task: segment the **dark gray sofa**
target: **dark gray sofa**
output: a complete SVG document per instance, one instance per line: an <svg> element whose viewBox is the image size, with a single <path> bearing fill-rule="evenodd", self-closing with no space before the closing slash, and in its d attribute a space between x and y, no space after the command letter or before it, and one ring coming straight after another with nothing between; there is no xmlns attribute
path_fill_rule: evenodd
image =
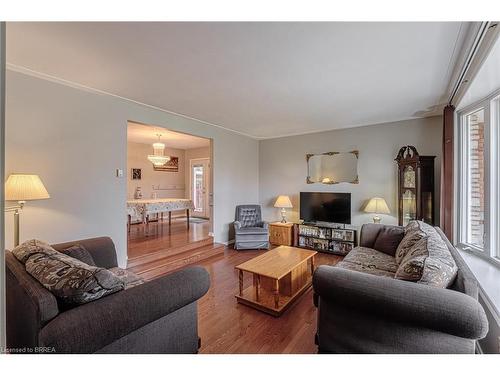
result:
<svg viewBox="0 0 500 375"><path fill-rule="evenodd" d="M28 349L36 353L45 348L46 352L67 353L197 353L200 342L197 329L197 300L207 292L210 284L208 272L203 267L191 267L104 297L98 300L64 311L58 305L56 298L26 271L24 265L17 260L10 251L6 251L7 346L10 352L24 352ZM55 250L65 249L74 244L80 244L91 254L97 266L109 269L117 266L116 252L112 240L106 237L102 237L54 245Z"/></svg>
<svg viewBox="0 0 500 375"><path fill-rule="evenodd" d="M316 342L320 353L475 353L475 341L482 338L487 334L488 324L484 310L478 301L478 283L458 252L449 242L439 228L435 228L446 243L458 267L458 273L454 282L448 289L444 289L392 278L388 275L383 276L364 272L360 269L356 270L329 266L319 266L313 276L314 301L318 311L318 324ZM369 224L362 226L360 242L361 247L372 248L379 231L384 225Z"/></svg>

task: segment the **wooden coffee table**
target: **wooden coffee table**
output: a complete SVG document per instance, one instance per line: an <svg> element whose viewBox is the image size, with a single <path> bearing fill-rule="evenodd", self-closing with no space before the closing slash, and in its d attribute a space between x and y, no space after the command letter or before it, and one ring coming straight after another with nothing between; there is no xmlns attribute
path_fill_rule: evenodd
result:
<svg viewBox="0 0 500 375"><path fill-rule="evenodd" d="M280 246L235 267L239 272L239 294L235 296L238 302L252 307L275 316L279 316L298 298L311 286L314 269L314 257L318 252L287 246ZM243 272L253 273L253 285L246 288L243 285Z"/></svg>

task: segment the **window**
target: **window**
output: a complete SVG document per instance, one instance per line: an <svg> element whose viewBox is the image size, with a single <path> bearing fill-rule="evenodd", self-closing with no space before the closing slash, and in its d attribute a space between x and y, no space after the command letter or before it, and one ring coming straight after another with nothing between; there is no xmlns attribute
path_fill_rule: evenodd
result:
<svg viewBox="0 0 500 375"><path fill-rule="evenodd" d="M474 252L495 261L500 261L500 238L498 234L500 230L500 211L499 186L500 182L499 151L499 136L500 100L497 92L496 96L492 96L458 113L459 127L459 145L458 149L459 163L458 206L458 245L463 248Z"/></svg>
<svg viewBox="0 0 500 375"><path fill-rule="evenodd" d="M485 234L484 227L484 218L485 188L484 184L485 178L484 163L484 108L477 111L466 116L465 120L467 144L466 156L467 169L466 173L467 203L466 211L467 229L465 233L465 242L481 249L484 249L484 238Z"/></svg>

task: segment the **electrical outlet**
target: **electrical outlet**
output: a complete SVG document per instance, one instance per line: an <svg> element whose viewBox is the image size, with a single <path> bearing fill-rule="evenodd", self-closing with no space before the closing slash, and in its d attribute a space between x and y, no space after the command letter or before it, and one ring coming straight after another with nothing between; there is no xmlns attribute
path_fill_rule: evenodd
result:
<svg viewBox="0 0 500 375"><path fill-rule="evenodd" d="M116 177L120 178L123 177L123 169L116 169Z"/></svg>

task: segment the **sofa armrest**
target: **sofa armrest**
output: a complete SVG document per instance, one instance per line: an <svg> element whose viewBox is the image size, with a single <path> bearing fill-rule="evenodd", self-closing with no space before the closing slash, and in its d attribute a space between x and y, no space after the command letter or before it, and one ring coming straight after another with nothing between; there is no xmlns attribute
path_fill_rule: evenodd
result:
<svg viewBox="0 0 500 375"><path fill-rule="evenodd" d="M118 266L115 246L111 238L107 237L99 237L87 239L79 240L51 245L55 249L59 251L70 247L74 245L81 245L90 253L96 265L96 266L108 269Z"/></svg>
<svg viewBox="0 0 500 375"><path fill-rule="evenodd" d="M234 221L234 229L236 230L241 229L242 226L240 221Z"/></svg>
<svg viewBox="0 0 500 375"><path fill-rule="evenodd" d="M314 272L313 283L314 292L319 296L319 305L321 309L321 299L331 300L348 308L374 315L382 316L393 321L401 321L416 326L425 327L460 337L471 339L479 339L484 337L488 330L488 322L482 306L470 296L452 290L433 287L406 281L377 276L330 266L321 266Z"/></svg>
<svg viewBox="0 0 500 375"><path fill-rule="evenodd" d="M107 296L96 301L79 306L60 314L46 325L40 333L40 346L53 347L57 353L92 353L140 328L198 300L208 291L210 281L208 272L203 267L191 267L114 294Z"/></svg>

